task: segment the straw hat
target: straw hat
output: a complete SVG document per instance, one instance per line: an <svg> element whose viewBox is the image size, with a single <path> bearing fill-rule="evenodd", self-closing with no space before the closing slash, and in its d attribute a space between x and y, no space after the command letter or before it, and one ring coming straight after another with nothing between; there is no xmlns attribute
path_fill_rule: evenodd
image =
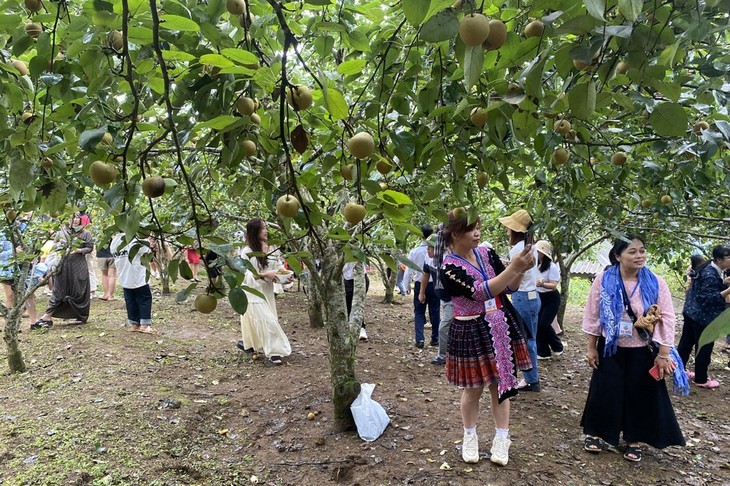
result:
<svg viewBox="0 0 730 486"><path fill-rule="evenodd" d="M520 209L511 215L506 217L499 218L499 222L508 228L514 231L523 233L528 231L529 226L532 224L532 220L528 212L524 209Z"/></svg>
<svg viewBox="0 0 730 486"><path fill-rule="evenodd" d="M551 256L551 252L552 252L550 243L546 240L540 240L536 242L534 246L536 250L549 258L553 258Z"/></svg>

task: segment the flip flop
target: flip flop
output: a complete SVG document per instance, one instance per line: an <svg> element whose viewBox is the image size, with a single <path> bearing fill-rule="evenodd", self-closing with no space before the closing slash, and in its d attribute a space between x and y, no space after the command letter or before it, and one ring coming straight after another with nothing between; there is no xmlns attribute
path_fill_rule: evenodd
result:
<svg viewBox="0 0 730 486"><path fill-rule="evenodd" d="M131 325L130 328L130 332L140 332L140 325Z"/></svg>
<svg viewBox="0 0 730 486"><path fill-rule="evenodd" d="M703 383L695 383L696 386L701 388L712 389L718 388L720 385L719 381L713 380L708 380L707 382Z"/></svg>
<svg viewBox="0 0 730 486"><path fill-rule="evenodd" d="M157 330L149 326L145 326L147 327L140 327L139 331L138 332L146 334L158 334Z"/></svg>
<svg viewBox="0 0 730 486"><path fill-rule="evenodd" d="M109 300L108 298L104 297L100 297L97 299L105 301Z"/></svg>

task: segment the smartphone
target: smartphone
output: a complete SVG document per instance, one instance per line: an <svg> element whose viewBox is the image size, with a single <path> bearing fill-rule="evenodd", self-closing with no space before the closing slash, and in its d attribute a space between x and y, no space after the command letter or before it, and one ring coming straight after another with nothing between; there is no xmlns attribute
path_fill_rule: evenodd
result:
<svg viewBox="0 0 730 486"><path fill-rule="evenodd" d="M655 380L659 381L663 378L660 377L660 371L658 365L654 365L649 371L649 373Z"/></svg>

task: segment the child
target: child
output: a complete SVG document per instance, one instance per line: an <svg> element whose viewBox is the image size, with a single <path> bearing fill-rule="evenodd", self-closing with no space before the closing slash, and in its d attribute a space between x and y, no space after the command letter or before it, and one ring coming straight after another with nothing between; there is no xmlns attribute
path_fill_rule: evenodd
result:
<svg viewBox="0 0 730 486"><path fill-rule="evenodd" d="M154 335L157 331L152 328L151 312L152 304L152 296L150 288L147 282L147 270L141 262L141 256L152 251L135 237L133 241L124 246L124 233L118 233L111 242L110 249L115 259L115 266L117 270L117 280L122 287L127 311L128 322L132 332L140 332ZM133 259L130 261L129 254L134 247L138 249Z"/></svg>

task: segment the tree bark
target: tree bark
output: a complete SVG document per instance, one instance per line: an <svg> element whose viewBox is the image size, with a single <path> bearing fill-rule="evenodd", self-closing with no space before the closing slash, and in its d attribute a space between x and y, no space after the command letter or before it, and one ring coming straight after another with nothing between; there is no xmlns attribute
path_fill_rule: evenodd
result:
<svg viewBox="0 0 730 486"><path fill-rule="evenodd" d="M310 274L308 281L305 283L307 292L308 311L310 326L313 328L323 328L325 324L322 308L322 301L319 288L313 280ZM315 267L312 271L316 271ZM309 269L311 273L312 269Z"/></svg>
<svg viewBox="0 0 730 486"><path fill-rule="evenodd" d="M7 360L9 368L12 373L20 373L26 371L26 365L24 361L23 355L18 342L18 331L20 324L21 309L23 304L18 305L17 302L11 309L7 309L5 319L4 340L6 344L7 352Z"/></svg>
<svg viewBox="0 0 730 486"><path fill-rule="evenodd" d="M324 306L330 356L331 380L333 388L333 402L335 425L336 429L341 431L354 429L355 425L350 409L351 404L360 392L360 384L355 375L355 355L357 336L353 334L347 318L344 287L342 280L342 253L334 245L328 244L322 259L321 279L322 283L322 299Z"/></svg>
<svg viewBox="0 0 730 486"><path fill-rule="evenodd" d="M570 294L570 267L567 267L561 259L559 263L561 274L560 284L561 294L561 298L557 316L558 323L563 331L564 329L564 318Z"/></svg>
<svg viewBox="0 0 730 486"><path fill-rule="evenodd" d="M396 273L391 271L389 277L387 272L388 268L386 263L379 257L375 259L375 265L378 270L385 289L385 294L382 303L393 303L394 299L394 289L396 281Z"/></svg>

